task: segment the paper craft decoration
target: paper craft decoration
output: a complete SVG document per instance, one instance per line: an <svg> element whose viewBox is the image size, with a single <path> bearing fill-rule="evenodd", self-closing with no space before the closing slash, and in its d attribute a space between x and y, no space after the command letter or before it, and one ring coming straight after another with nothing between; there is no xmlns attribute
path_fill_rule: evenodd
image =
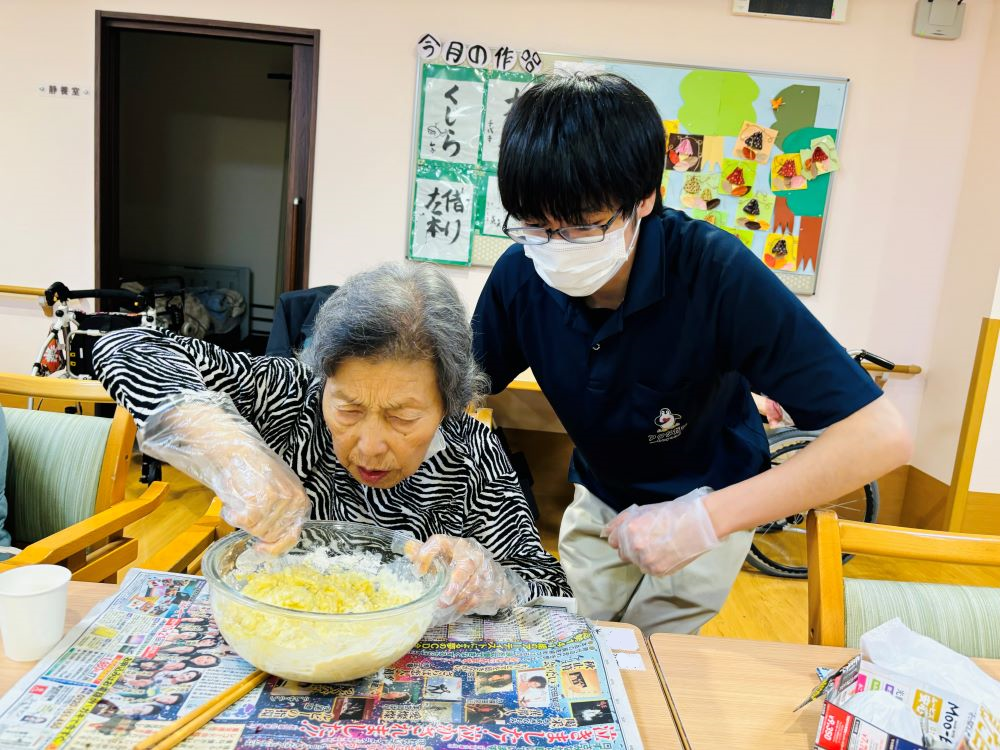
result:
<svg viewBox="0 0 1000 750"><path fill-rule="evenodd" d="M731 159L724 159L719 182L719 190L724 194L739 197L745 196L752 190L756 177L757 166L756 162Z"/></svg>
<svg viewBox="0 0 1000 750"><path fill-rule="evenodd" d="M803 190L808 186L805 178L802 174L802 164L800 154L796 152L791 154L783 154L776 156L771 165L771 191Z"/></svg>
<svg viewBox="0 0 1000 750"><path fill-rule="evenodd" d="M694 135L682 133L669 134L667 145L667 158L665 166L669 170L686 172L697 171L701 169L703 145L703 137L699 135Z"/></svg>
<svg viewBox="0 0 1000 750"><path fill-rule="evenodd" d="M763 258L765 265L775 270L785 270L794 271L797 266L797 258L798 238L793 235L769 234L765 243L765 250Z"/></svg>
<svg viewBox="0 0 1000 750"><path fill-rule="evenodd" d="M717 211L697 209L690 209L687 213L692 218L702 220L721 228L727 224L727 216L725 212L721 211Z"/></svg>
<svg viewBox="0 0 1000 750"><path fill-rule="evenodd" d="M774 194L753 193L738 201L736 223L739 227L755 231L768 230L772 225L772 218L775 202Z"/></svg>
<svg viewBox="0 0 1000 750"><path fill-rule="evenodd" d="M831 136L822 136L812 140L808 149L801 149L800 156L803 167L803 175L808 180L840 169L839 154Z"/></svg>
<svg viewBox="0 0 1000 750"><path fill-rule="evenodd" d="M761 163L767 163L770 157L773 146L778 135L777 131L756 123L745 121L742 126L733 150L733 156L739 159Z"/></svg>
<svg viewBox="0 0 1000 750"><path fill-rule="evenodd" d="M686 208L705 210L712 210L718 207L721 201L717 194L715 176L710 174L689 174L682 177L683 181L681 200L682 205Z"/></svg>
<svg viewBox="0 0 1000 750"><path fill-rule="evenodd" d="M721 229L737 237L748 249L752 249L754 237L753 231L724 226Z"/></svg>

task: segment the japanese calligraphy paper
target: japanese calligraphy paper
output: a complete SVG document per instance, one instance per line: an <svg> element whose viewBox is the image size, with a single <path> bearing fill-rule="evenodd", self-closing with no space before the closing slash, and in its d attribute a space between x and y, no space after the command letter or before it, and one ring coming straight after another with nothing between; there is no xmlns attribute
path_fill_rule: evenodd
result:
<svg viewBox="0 0 1000 750"><path fill-rule="evenodd" d="M475 190L473 184L439 179L417 178L416 191L413 214L411 257L423 260L431 260L455 263L466 263L470 262L473 213Z"/></svg>
<svg viewBox="0 0 1000 750"><path fill-rule="evenodd" d="M487 747L643 750L612 652L603 649L587 621L560 608L517 608L494 618L473 617L428 632L409 654L380 672L349 683L317 685L271 678L184 741L185 750L218 750L350 748L354 750L473 750ZM249 675L254 668L234 654L217 633L204 578L134 569L113 598L97 606L47 657L0 699L0 748L125 750ZM150 679L150 669L199 643L197 666Z"/></svg>
<svg viewBox="0 0 1000 750"><path fill-rule="evenodd" d="M425 83L423 116L421 124L421 137L420 158L458 164L475 165L478 160L481 121L482 117L484 84L478 81L453 80L448 78L429 77Z"/></svg>
<svg viewBox="0 0 1000 750"><path fill-rule="evenodd" d="M495 78L488 81L487 86L487 94L486 115L483 130L482 162L498 162L499 156L500 140L504 122L513 104L522 93L530 86L530 82Z"/></svg>
<svg viewBox="0 0 1000 750"><path fill-rule="evenodd" d="M487 178L487 186L483 230L483 234L500 237L505 237L502 229L506 214L501 201L497 177L492 175Z"/></svg>

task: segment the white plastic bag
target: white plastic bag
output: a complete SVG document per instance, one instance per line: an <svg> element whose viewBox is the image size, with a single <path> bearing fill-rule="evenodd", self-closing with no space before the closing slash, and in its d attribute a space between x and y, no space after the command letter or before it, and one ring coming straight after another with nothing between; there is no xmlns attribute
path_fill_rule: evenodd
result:
<svg viewBox="0 0 1000 750"><path fill-rule="evenodd" d="M1000 683L981 670L971 659L952 650L932 639L912 631L897 617L862 635L860 641L862 657L876 665L965 698L976 703L982 703L995 715L1000 714Z"/></svg>

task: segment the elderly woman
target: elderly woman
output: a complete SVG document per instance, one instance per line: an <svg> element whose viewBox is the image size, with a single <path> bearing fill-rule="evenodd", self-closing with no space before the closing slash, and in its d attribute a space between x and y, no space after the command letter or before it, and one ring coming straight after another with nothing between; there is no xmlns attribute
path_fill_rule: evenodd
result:
<svg viewBox="0 0 1000 750"><path fill-rule="evenodd" d="M299 360L233 354L201 341L148 330L130 329L103 337L93 352L96 373L113 397L136 417L143 452L166 461L212 488L223 501L225 519L258 537L263 550L279 554L294 544L312 506L312 518L360 522L408 532L427 542L411 553L421 567L438 555L450 565L451 577L440 601L443 621L467 613L493 614L500 608L541 596L570 595L560 564L542 548L527 505L506 455L491 430L466 413L467 404L481 396L486 385L471 352L471 333L465 310L452 283L431 265L393 263L353 276L326 302L316 319L311 343Z"/></svg>

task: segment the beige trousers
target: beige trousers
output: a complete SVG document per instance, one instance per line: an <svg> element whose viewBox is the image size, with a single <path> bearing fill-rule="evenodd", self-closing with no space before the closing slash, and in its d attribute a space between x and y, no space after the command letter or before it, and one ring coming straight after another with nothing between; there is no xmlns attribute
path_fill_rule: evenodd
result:
<svg viewBox="0 0 1000 750"><path fill-rule="evenodd" d="M559 540L559 554L581 614L593 619L627 622L636 626L647 636L654 632L695 633L720 610L727 597L751 545L753 534L749 531L735 532L718 546L670 576L660 577L645 576L636 566L621 561L616 551L600 535L603 527L618 514L581 485L576 485L574 499L562 518Z"/></svg>

